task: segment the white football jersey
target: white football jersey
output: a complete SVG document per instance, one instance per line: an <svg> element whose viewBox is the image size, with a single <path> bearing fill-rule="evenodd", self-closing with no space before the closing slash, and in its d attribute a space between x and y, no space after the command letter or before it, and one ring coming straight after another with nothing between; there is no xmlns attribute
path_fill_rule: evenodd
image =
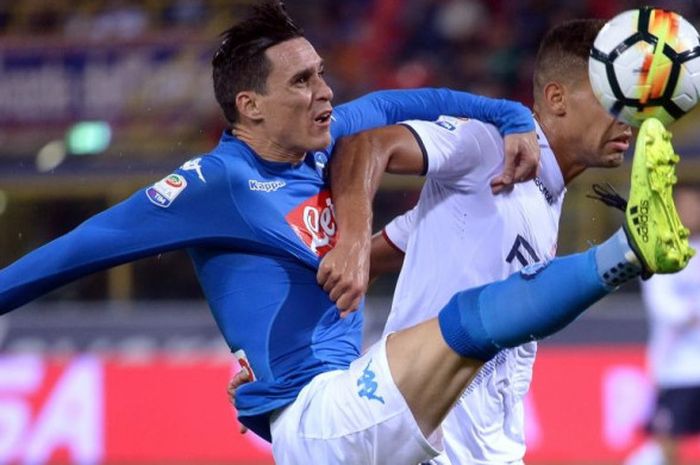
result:
<svg viewBox="0 0 700 465"><path fill-rule="evenodd" d="M492 195L489 181L502 172L504 161L503 139L496 128L483 122L443 116L434 122L412 121L404 123L416 136L427 162L426 181L416 207L387 225L384 232L393 243L407 252L397 284L385 333L406 328L435 316L456 292L502 279L530 264L555 257L559 221L565 189L563 177L553 153L541 129L536 126L541 151L540 176L531 182L516 184L510 193ZM443 424L446 452L436 463L466 464L507 463L521 461L525 452L523 398L529 388L537 343L532 342L513 349L504 350L482 368Z"/></svg>
<svg viewBox="0 0 700 465"><path fill-rule="evenodd" d="M642 282L642 296L649 314L650 328L650 339L648 347L648 357L652 375L659 386L666 388L700 386L700 310L700 259L690 260L687 268L676 274L657 275L652 279ZM700 236L695 236L690 240L692 247L700 248Z"/></svg>

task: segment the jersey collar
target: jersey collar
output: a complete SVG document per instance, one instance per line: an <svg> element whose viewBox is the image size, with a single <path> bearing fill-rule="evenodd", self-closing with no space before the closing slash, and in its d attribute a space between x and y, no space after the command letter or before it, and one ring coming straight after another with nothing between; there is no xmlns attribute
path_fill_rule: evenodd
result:
<svg viewBox="0 0 700 465"><path fill-rule="evenodd" d="M539 123L535 120L536 133L541 154L540 161L540 173L539 178L552 196L557 200L566 190L563 175L560 168L553 151Z"/></svg>

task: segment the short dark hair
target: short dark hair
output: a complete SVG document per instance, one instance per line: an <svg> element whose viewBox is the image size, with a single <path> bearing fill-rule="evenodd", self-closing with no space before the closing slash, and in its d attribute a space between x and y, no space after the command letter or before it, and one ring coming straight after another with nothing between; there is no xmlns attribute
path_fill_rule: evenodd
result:
<svg viewBox="0 0 700 465"><path fill-rule="evenodd" d="M253 7L252 14L246 19L222 33L223 40L212 59L214 91L216 99L222 109L227 120L231 123L235 123L239 116L235 101L236 95L242 91L251 90L261 94L266 93L266 82L271 70L271 64L264 53L267 49L279 43L298 37L303 37L303 30L296 25L286 12L283 2L279 0L268 0Z"/></svg>
<svg viewBox="0 0 700 465"><path fill-rule="evenodd" d="M534 68L533 84L536 99L540 90L549 82L555 79L560 80L576 81L587 74L588 59L596 36L605 23L603 19L578 19L565 22L549 30L541 42L536 56Z"/></svg>

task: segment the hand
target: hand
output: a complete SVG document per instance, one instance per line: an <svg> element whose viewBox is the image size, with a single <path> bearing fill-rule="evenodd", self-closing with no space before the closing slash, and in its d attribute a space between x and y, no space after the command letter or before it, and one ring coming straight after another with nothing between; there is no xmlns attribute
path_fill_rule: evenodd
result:
<svg viewBox="0 0 700 465"><path fill-rule="evenodd" d="M505 154L504 169L502 173L491 181L491 188L493 193L497 194L513 187L513 183L527 181L535 178L538 174L539 168L540 151L535 130L527 133L521 133L511 134L504 137L504 148Z"/></svg>
<svg viewBox="0 0 700 465"><path fill-rule="evenodd" d="M235 390L240 386L246 383L251 381L250 376L247 370L244 368L240 371L232 378L230 380L227 387L227 392L230 402L235 408ZM249 430L241 424L239 430L241 434L244 434Z"/></svg>
<svg viewBox="0 0 700 465"><path fill-rule="evenodd" d="M339 241L334 248L327 253L322 260L317 275L317 281L329 295L330 299L335 302L340 311L340 317L343 318L359 308L362 299L367 291L369 276L369 264L370 245L368 237L367 241L361 240L354 241L346 240L346 242Z"/></svg>

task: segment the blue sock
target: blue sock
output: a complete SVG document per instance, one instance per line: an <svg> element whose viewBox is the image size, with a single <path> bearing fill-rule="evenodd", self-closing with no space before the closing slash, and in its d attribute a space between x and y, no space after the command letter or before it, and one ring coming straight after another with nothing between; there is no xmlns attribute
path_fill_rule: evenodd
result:
<svg viewBox="0 0 700 465"><path fill-rule="evenodd" d="M519 273L514 274L505 280L458 293L441 311L438 318L443 338L452 349L463 357L488 360L503 348L512 347L553 334L573 321L587 308L613 290L599 276L596 258L596 247L586 252L555 259L549 263L527 267Z"/></svg>

